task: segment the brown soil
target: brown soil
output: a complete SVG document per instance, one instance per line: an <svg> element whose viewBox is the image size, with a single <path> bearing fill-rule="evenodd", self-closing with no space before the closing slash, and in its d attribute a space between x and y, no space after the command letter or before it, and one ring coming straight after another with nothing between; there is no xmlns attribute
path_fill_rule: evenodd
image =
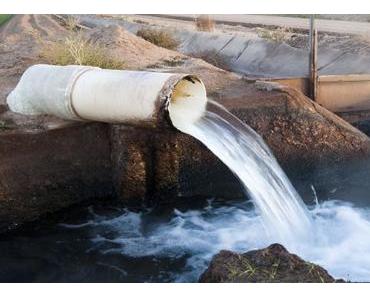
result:
<svg viewBox="0 0 370 297"><path fill-rule="evenodd" d="M5 104L7 95L14 88L25 69L33 64L46 62L40 56L43 49L51 42L62 39L72 33L64 27L59 20L49 15L16 15L7 24L0 28L0 78L1 82L0 91L0 105ZM168 71L192 72L200 73L210 87L214 87L214 81L220 81L221 76L225 76L225 72L198 59L192 59L177 52L158 47L130 33L118 26L101 27L84 31L84 34L92 41L104 45L110 50L112 55L124 61L126 68L131 69L154 69L164 68Z"/></svg>
<svg viewBox="0 0 370 297"><path fill-rule="evenodd" d="M16 85L24 71L31 65L46 62L40 55L51 42L63 39L74 33L67 29L59 19L51 15L16 15L8 23L0 28L0 82L0 122L1 126L0 133L6 133L10 130L35 131L58 127L62 127L68 123L50 116L33 117L18 115L7 111L6 97ZM102 44L109 50L111 55L123 61L126 68L133 70L141 70L146 69L185 73L196 73L203 79L208 89L212 91L222 88L227 84L225 78L236 78L236 76L219 69L199 59L190 58L177 52L158 47L132 34L118 26L109 26L82 30L89 40Z"/></svg>
<svg viewBox="0 0 370 297"><path fill-rule="evenodd" d="M32 64L44 62L38 57L44 40L55 40L65 35L67 31L49 16L43 15L16 15L8 22L4 26L0 27L0 79L1 83L0 90L0 105L5 103L6 96L15 86L24 70Z"/></svg>
<svg viewBox="0 0 370 297"><path fill-rule="evenodd" d="M184 58L185 56L177 52L158 47L151 43L130 33L117 25L111 25L106 27L101 27L95 28L88 32L87 33L89 40L105 45L115 57L123 60L126 68L133 69L137 69L146 68L159 62L165 60L169 61Z"/></svg>

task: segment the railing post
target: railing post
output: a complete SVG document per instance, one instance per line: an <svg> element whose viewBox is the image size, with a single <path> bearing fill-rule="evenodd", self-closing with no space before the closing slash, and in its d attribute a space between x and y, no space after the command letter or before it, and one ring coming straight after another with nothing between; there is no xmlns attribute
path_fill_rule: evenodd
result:
<svg viewBox="0 0 370 297"><path fill-rule="evenodd" d="M309 65L309 69L310 91L310 95L311 99L315 101L317 97L317 85L318 81L317 62L317 40L318 36L317 31L315 24L315 19L313 14L310 18L310 32L309 36L310 42L310 48Z"/></svg>

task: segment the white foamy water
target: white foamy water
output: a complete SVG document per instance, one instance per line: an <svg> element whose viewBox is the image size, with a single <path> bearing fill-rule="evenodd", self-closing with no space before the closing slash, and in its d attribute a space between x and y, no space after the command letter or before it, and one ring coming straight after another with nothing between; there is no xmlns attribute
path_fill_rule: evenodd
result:
<svg viewBox="0 0 370 297"><path fill-rule="evenodd" d="M175 268L169 268L173 281L197 281L200 275L207 267L212 256L224 249L240 252L244 252L254 249L263 248L275 242L264 230L261 217L248 202L234 203L227 205L209 201L209 205L200 209L183 211L174 210L166 219L150 212L133 212L124 210L113 216L94 215L89 222L78 225L64 225L64 227L85 229L90 236L91 244L90 250L99 250L103 255L116 254L137 258L154 257L160 260L187 258L184 263ZM327 201L317 205L309 211L312 218L312 222L315 232L314 240L310 242L297 242L294 249L288 249L304 259L323 266L334 277L352 281L370 281L370 209L356 208L350 204L338 201ZM125 263L117 263L121 268L125 270Z"/></svg>
<svg viewBox="0 0 370 297"><path fill-rule="evenodd" d="M179 110L171 109L171 119L177 129L198 139L222 161L226 164L239 179L253 201L261 216L263 225L270 238L292 248L298 242L310 240L312 230L310 217L306 208L300 197L279 165L262 138L252 129L246 125L221 106L213 102L209 102L210 110L205 111L204 115L196 121L188 121L188 109L183 108Z"/></svg>

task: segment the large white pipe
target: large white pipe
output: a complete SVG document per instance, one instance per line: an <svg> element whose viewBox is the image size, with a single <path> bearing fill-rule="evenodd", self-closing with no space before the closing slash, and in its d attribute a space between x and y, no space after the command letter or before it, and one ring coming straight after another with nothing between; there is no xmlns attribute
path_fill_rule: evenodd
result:
<svg viewBox="0 0 370 297"><path fill-rule="evenodd" d="M193 75L166 73L117 70L107 70L94 67L72 65L68 66L34 65L25 71L16 87L9 95L7 101L11 111L28 115L36 115L47 114L70 120L98 121L112 123L123 123L137 125L156 126L163 120L165 113L169 110L172 122L183 120L196 121L203 113L207 102L205 86L200 79Z"/></svg>

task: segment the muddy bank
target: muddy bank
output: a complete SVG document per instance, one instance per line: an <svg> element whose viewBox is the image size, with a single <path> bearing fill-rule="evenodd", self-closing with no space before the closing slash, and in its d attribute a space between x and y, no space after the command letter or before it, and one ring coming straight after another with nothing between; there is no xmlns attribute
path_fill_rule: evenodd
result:
<svg viewBox="0 0 370 297"><path fill-rule="evenodd" d="M206 271L200 277L199 281L205 283L224 283L228 282L247 283L260 283L264 282L271 283L275 282L282 283L321 283L344 282L341 280L335 280L324 268L309 262L307 262L296 255L289 253L281 244L273 244L268 247L260 250L255 250L240 254L224 250L215 255Z"/></svg>

